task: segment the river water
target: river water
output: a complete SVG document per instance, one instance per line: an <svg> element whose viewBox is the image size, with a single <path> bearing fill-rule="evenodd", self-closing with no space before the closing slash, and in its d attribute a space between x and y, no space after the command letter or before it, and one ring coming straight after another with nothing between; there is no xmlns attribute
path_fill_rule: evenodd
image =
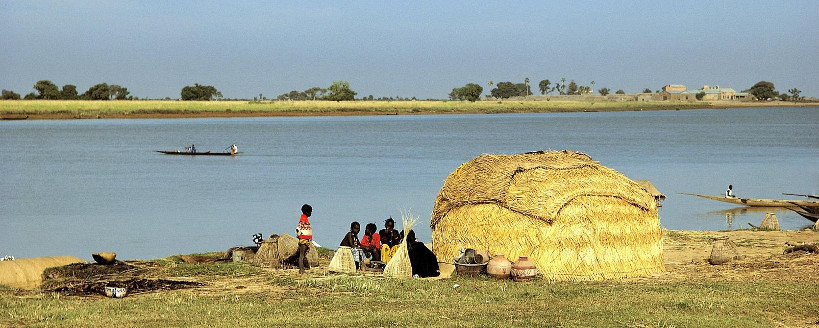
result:
<svg viewBox="0 0 819 328"><path fill-rule="evenodd" d="M292 233L304 202L314 206L312 221L317 243L334 248L348 230L351 221L374 222L382 229L384 219L409 212L421 219L416 231L422 241L430 241L429 219L436 195L447 176L461 164L484 153L510 153L568 149L582 152L633 179L648 179L668 196L659 213L662 226L669 229L718 230L748 228L748 223L759 224L767 211L775 211L783 229L799 229L811 223L788 210L755 211L678 193L684 192L722 194L730 183L738 196L761 198L785 198L781 192L819 194L819 107L593 113L319 117L116 120L0 121L0 254L20 257L72 255L90 260L92 252L115 251L120 259L150 259L176 254L221 250L238 245L250 245L253 233ZM242 153L235 157L168 156L153 151L181 149L193 142L200 151L221 151L235 142Z"/></svg>

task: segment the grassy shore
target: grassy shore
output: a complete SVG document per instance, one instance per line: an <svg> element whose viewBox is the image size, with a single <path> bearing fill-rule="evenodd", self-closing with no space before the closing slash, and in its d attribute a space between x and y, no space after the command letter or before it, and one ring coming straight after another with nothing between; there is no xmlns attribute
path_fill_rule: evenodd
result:
<svg viewBox="0 0 819 328"><path fill-rule="evenodd" d="M263 116L351 115L424 114L459 113L511 113L556 112L617 111L693 109L706 108L744 107L764 105L769 106L805 106L805 103L772 102L768 103L742 102L598 102L572 101L518 101L514 100L466 102L458 101L347 101L343 102L323 101L269 101L259 102L237 101L184 101L162 100L101 101L66 100L0 100L0 117L28 117L32 119L126 118L222 117Z"/></svg>
<svg viewBox="0 0 819 328"><path fill-rule="evenodd" d="M819 254L782 254L783 241L819 242L819 232L805 231L761 232L742 231L720 232L668 231L664 241L666 273L645 277L603 282L554 282L542 279L524 283L497 280L487 277L456 277L445 279L387 279L373 274L339 275L326 273L329 252L322 252L321 266L300 277L294 269L277 270L260 268L244 263L182 263L179 257L150 261L134 261L143 270L142 277L171 279L200 282L205 286L189 289L140 293L121 299L110 299L100 295L68 296L55 292L0 289L0 326L97 327L119 326L124 327L162 326L167 327L207 326L211 327L304 326L337 327L361 326L384 327L473 327L478 326L547 327L815 327L819 322ZM708 265L706 261L713 236L727 235L734 241L744 258L721 266Z"/></svg>

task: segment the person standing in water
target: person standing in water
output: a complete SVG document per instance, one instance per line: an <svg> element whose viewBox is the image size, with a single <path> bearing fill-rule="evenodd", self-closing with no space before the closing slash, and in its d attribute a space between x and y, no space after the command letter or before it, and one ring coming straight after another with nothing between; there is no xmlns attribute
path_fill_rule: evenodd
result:
<svg viewBox="0 0 819 328"><path fill-rule="evenodd" d="M305 270L305 266L308 270L310 265L306 257L306 254L309 250L309 245L312 241L312 230L309 218L312 213L312 208L309 204L304 204L301 209L302 213L296 228L296 234L299 241L298 246L299 256L298 261L299 273L303 274Z"/></svg>

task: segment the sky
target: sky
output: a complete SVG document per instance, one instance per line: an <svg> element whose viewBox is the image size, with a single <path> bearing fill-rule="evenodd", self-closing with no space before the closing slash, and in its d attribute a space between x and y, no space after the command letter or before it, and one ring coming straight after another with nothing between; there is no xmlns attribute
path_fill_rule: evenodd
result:
<svg viewBox="0 0 819 328"><path fill-rule="evenodd" d="M126 86L133 96L144 98L179 98L182 87L196 83L214 86L227 98L275 97L288 91L330 86L333 81L344 80L361 96L445 99L452 89L470 83L480 84L488 94L488 81L522 83L528 76L535 92L539 80L575 80L578 84L629 92L660 89L667 84L685 84L690 91L706 84L743 90L762 80L773 82L780 93L796 87L806 96L819 97L819 1L486 1L292 1L0 1L0 88L26 95L38 80L49 80L60 86L73 83L81 93L93 85L102 82Z"/></svg>

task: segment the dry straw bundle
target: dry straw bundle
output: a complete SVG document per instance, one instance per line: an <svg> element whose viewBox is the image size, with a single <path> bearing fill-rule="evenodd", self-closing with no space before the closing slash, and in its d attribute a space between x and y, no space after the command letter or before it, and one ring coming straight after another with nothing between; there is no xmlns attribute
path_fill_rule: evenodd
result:
<svg viewBox="0 0 819 328"><path fill-rule="evenodd" d="M395 254L386 265L384 271L384 276L396 278L408 278L412 276L412 268L408 253L406 237L417 221L417 217L413 217L410 213L402 214L403 232L405 236Z"/></svg>
<svg viewBox="0 0 819 328"><path fill-rule="evenodd" d="M437 197L431 220L432 235L434 250L439 259L451 259L457 256L459 248L486 249L495 254L504 254L512 261L521 256L528 256L546 278L556 280L598 280L645 275L664 271L662 251L662 234L654 198L636 183L615 170L603 166L584 153L563 150L512 155L483 155L464 164L448 177Z"/></svg>
<svg viewBox="0 0 819 328"><path fill-rule="evenodd" d="M356 267L351 248L347 246L339 246L338 250L335 253L329 264L328 269L329 272L344 273L353 273L356 271Z"/></svg>
<svg viewBox="0 0 819 328"><path fill-rule="evenodd" d="M279 268L284 263L298 256L298 239L288 234L274 235L270 236L267 240L263 241L255 255L251 260L251 263L261 266ZM317 252L310 244L306 255L307 259L311 266L315 266L319 260Z"/></svg>

